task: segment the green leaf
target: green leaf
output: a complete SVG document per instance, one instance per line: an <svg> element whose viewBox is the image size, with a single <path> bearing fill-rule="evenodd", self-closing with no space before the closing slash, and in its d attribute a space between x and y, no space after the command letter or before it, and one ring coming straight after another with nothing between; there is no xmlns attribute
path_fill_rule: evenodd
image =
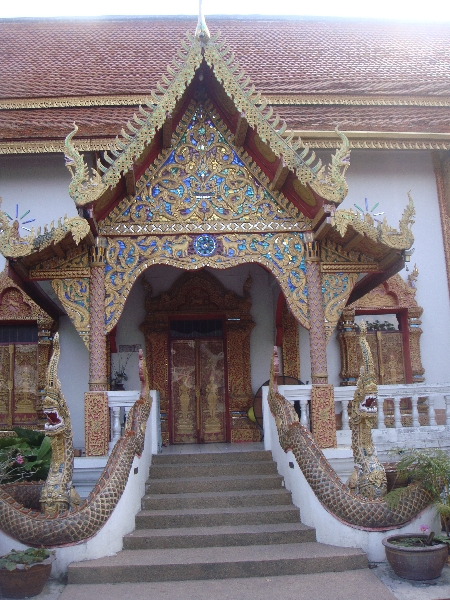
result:
<svg viewBox="0 0 450 600"><path fill-rule="evenodd" d="M37 460L45 460L46 458L51 457L51 452L52 450L51 443L48 437L44 437L42 441L39 449L37 453Z"/></svg>
<svg viewBox="0 0 450 600"><path fill-rule="evenodd" d="M44 433L37 431L16 427L14 430L18 437L22 438L28 441L29 445L34 447L38 447L40 446L45 435Z"/></svg>

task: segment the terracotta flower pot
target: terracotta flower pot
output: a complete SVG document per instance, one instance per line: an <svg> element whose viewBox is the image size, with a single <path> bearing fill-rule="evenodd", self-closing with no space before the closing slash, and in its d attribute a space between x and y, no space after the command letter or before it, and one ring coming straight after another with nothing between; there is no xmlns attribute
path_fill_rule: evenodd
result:
<svg viewBox="0 0 450 600"><path fill-rule="evenodd" d="M446 544L436 544L431 546L415 547L399 546L390 542L395 541L399 541L412 537L427 540L427 534L405 533L384 538L382 542L385 547L386 557L396 575L402 578L414 580L431 580L439 577L448 557L448 549Z"/></svg>
<svg viewBox="0 0 450 600"><path fill-rule="evenodd" d="M26 569L22 568L17 568L13 571L9 571L5 569L0 569L0 588L2 595L8 598L26 598L35 596L41 593L45 584L49 577L51 572L52 563L56 556L53 555L43 561L32 565Z"/></svg>

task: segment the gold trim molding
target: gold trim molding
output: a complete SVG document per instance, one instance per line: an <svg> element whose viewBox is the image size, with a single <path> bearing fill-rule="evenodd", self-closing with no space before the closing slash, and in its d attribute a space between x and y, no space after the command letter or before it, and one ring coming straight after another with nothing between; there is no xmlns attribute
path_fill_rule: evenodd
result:
<svg viewBox="0 0 450 600"><path fill-rule="evenodd" d="M356 106L401 106L450 107L450 98L428 97L366 96L354 96L346 95L338 96L289 94L285 95L265 94L265 98L273 105L333 105ZM43 109L48 108L122 106L136 106L145 104L150 94L139 94L137 95L126 95L74 96L6 99L0 100L0 110Z"/></svg>
<svg viewBox="0 0 450 600"><path fill-rule="evenodd" d="M405 132L398 133L394 132L370 132L374 139L363 138L361 132L344 132L349 139L352 149L412 150L450 150L450 134L419 134L426 137L420 139L398 139L397 136L404 135ZM33 154L56 153L63 153L65 149L64 140L60 140L12 142L0 142L0 155ZM340 146L339 141L328 132L297 132L296 135L301 134L301 140L311 148L318 149L329 149L334 150ZM114 138L78 140L74 144L78 151L83 152L104 151L109 149ZM314 137L318 133L329 136L331 139ZM387 135L392 136L387 139Z"/></svg>

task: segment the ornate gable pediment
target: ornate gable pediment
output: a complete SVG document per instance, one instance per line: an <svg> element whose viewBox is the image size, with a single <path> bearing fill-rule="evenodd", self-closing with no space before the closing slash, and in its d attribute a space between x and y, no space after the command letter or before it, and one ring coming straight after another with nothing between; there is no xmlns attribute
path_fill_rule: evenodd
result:
<svg viewBox="0 0 450 600"><path fill-rule="evenodd" d="M221 120L211 102L198 102L192 101L173 136L171 148L162 152L154 163L146 170L137 183L135 196L125 198L100 224L100 232L106 235L123 234L175 232L197 232L219 230L238 231L261 230L304 230L311 223L280 192L270 190L270 182L242 148L237 148L233 145L234 137Z"/></svg>
<svg viewBox="0 0 450 600"><path fill-rule="evenodd" d="M54 320L16 285L12 279L3 271L0 275L0 321L36 321L40 327L50 328Z"/></svg>
<svg viewBox="0 0 450 600"><path fill-rule="evenodd" d="M138 162L154 139L158 130L162 130L167 122L178 109L189 87L196 77L195 88L201 86L202 77L197 77L201 69L209 69L237 110L243 122L257 132L258 138L273 154L281 171L285 171L283 182L288 172L292 175L290 185L301 196L306 198L306 204L318 208L315 197L339 204L345 198L348 189L345 179L345 172L349 165L350 146L344 134L336 131L341 139L341 145L329 165L324 166L299 138L293 141L294 132L287 132L287 124L277 115L273 115L273 108L267 108L268 103L250 82L238 65L232 52L219 40L219 36L204 38L189 36L167 70L167 75L162 75L162 81L155 86L146 102L126 125L97 166L100 171L90 170L72 143L76 128L67 136L65 144L66 163L72 173L72 181L69 187L69 193L78 206L84 206L108 197L128 171Z"/></svg>

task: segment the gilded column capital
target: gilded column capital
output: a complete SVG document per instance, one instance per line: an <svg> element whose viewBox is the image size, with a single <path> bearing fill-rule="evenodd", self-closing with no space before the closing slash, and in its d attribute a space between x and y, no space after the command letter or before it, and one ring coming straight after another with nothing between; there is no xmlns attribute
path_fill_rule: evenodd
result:
<svg viewBox="0 0 450 600"><path fill-rule="evenodd" d="M314 233L310 231L303 234L304 245L305 253L305 262L318 262L320 259L320 242L314 239Z"/></svg>
<svg viewBox="0 0 450 600"><path fill-rule="evenodd" d="M95 237L95 244L89 248L89 263L90 267L103 267L106 263L106 249L108 244L106 238L102 237Z"/></svg>

